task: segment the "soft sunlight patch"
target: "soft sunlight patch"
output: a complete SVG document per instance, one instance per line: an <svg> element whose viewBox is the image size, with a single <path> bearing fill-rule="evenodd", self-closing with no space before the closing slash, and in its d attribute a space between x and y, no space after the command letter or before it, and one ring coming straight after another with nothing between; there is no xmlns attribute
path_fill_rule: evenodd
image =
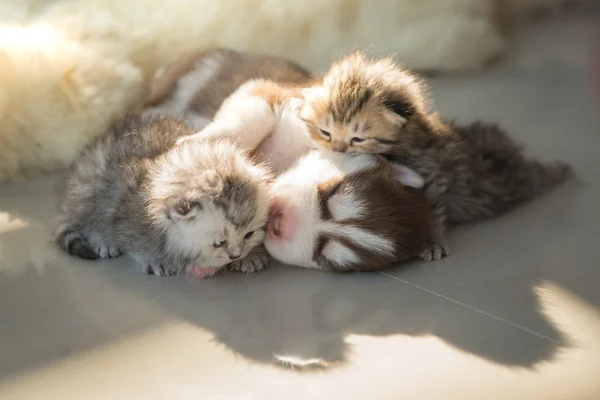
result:
<svg viewBox="0 0 600 400"><path fill-rule="evenodd" d="M294 370L306 370L325 369L329 367L329 364L324 360L319 358L315 358L303 359L303 358L291 355L278 355L274 355L276 361L283 367L288 368Z"/></svg>
<svg viewBox="0 0 600 400"><path fill-rule="evenodd" d="M10 214L6 212L0 212L0 233L7 232L27 227L31 224L26 221L19 218L11 218Z"/></svg>

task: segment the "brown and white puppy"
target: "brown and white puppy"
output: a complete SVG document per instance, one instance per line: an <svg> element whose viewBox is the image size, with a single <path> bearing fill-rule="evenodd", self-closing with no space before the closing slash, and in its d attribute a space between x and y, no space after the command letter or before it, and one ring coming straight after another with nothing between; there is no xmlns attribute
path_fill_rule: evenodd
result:
<svg viewBox="0 0 600 400"><path fill-rule="evenodd" d="M292 167L277 178L271 188L272 200L265 244L268 252L275 258L285 263L308 268L314 268L338 272L380 270L397 263L418 257L427 245L428 230L432 217L431 211L422 191L405 186L398 181L391 165L370 155L351 156L314 150L303 157Z"/></svg>

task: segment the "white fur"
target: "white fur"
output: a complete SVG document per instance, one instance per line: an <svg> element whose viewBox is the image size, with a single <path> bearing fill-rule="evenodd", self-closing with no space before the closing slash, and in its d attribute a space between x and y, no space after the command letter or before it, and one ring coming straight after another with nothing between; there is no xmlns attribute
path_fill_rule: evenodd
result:
<svg viewBox="0 0 600 400"><path fill-rule="evenodd" d="M305 154L315 146L307 131L304 123L298 116L298 110L292 105L286 103L275 109L277 120L276 124L272 133L258 149L257 154L257 158L261 161L269 163L274 173L279 174L292 166L301 155Z"/></svg>
<svg viewBox="0 0 600 400"><path fill-rule="evenodd" d="M224 101L210 124L196 134L179 139L178 143L180 144L190 140L212 138L231 138L242 148L249 151L254 150L274 129L276 121L276 116L274 111L264 99L256 96L252 96L247 93L257 85L254 81L250 81L240 87Z"/></svg>
<svg viewBox="0 0 600 400"><path fill-rule="evenodd" d="M357 219L362 218L365 214L365 204L352 193L337 193L330 197L328 202L330 211L333 218L337 221L342 221L350 219Z"/></svg>
<svg viewBox="0 0 600 400"><path fill-rule="evenodd" d="M357 227L349 225L342 225L337 223L333 223L328 221L322 224L322 231L344 237L347 239L351 240L363 247L376 253L393 254L394 248L393 242L389 239L377 235Z"/></svg>
<svg viewBox="0 0 600 400"><path fill-rule="evenodd" d="M350 156L343 153L335 152L327 152L326 158L336 165L348 175L355 174L368 169L374 168L377 163L376 157L370 154L357 154Z"/></svg>
<svg viewBox="0 0 600 400"><path fill-rule="evenodd" d="M142 78L140 71L127 60L116 58L72 39L50 26L40 24L25 27L0 25L0 181L25 177L35 173L64 167L74 159L85 143L105 130L113 117L123 114L140 93Z"/></svg>
<svg viewBox="0 0 600 400"><path fill-rule="evenodd" d="M342 244L338 241L334 240L330 240L324 247L321 254L331 262L343 266L349 264L357 263L360 259L356 253Z"/></svg>
<svg viewBox="0 0 600 400"><path fill-rule="evenodd" d="M230 255L237 255L242 259L257 245L262 242L265 233L260 229L265 220L257 220L249 229L255 231L253 236L246 240L244 236L248 231L239 229L229 222L220 208L216 207L210 201L202 204L203 210L195 209L184 217L174 218L161 222L168 232L167 239L169 248L174 252L193 255L198 255L194 262L202 266L215 267L221 267L231 262ZM221 242L227 242L223 247L214 247Z"/></svg>
<svg viewBox="0 0 600 400"><path fill-rule="evenodd" d="M195 261L199 264L214 267L218 267L226 264L230 262L227 252L221 248L214 248L214 244L227 239L224 235L225 229L234 230L230 225L220 209L213 206L210 202L206 202L204 211L195 211L197 218L181 218L174 224L169 224L168 246L173 250L187 254L199 252L203 258Z"/></svg>
<svg viewBox="0 0 600 400"><path fill-rule="evenodd" d="M287 182L295 185L297 184L305 186L313 185L318 181L322 182L337 178L342 178L345 174L330 158L336 157L339 153L331 153L330 157L325 157L320 151L312 151L300 159L296 165L284 173L285 177L280 177L274 186L283 185Z"/></svg>
<svg viewBox="0 0 600 400"><path fill-rule="evenodd" d="M370 2L358 2L350 0L283 2L279 0L224 0L217 4L210 0L172 0L167 3L161 0L132 0L126 3L119 0L62 0L45 15L94 44L121 42L119 48L122 53L127 54L148 73L154 72L165 61L171 61L179 57L174 51L189 51L216 45L256 51L265 51L303 62L313 69L323 70L337 56L357 48L370 48L379 55L396 53L412 67L431 69L475 68L503 49L504 42L493 20L493 0L374 0ZM263 26L269 29L256 29Z"/></svg>
<svg viewBox="0 0 600 400"><path fill-rule="evenodd" d="M312 259L314 244L319 234L336 235L352 240L371 251L389 254L395 250L392 241L357 227L344 225L338 222L364 217L365 203L352 193L339 193L330 198L330 208L334 221L321 221L317 193L318 184L377 167L377 157L368 154L352 155L327 151L309 151L292 167L280 176L272 186L273 197L285 198L294 205L297 215L295 219L298 223L294 240L278 244L266 242L267 249L276 258L288 263L300 266L318 268ZM241 87L226 100L210 125L200 132L185 139L185 141L209 137L230 137L240 141L246 149L251 150L260 142L256 157L257 162L269 162L277 167L276 174L293 163L299 157L310 149L305 126L299 118L296 106L285 104L272 111L263 99L249 94L257 83L252 81ZM328 255L338 254L347 263L351 262L350 248L342 251L339 244L327 249Z"/></svg>
<svg viewBox="0 0 600 400"><path fill-rule="evenodd" d="M367 161L375 158L371 156L353 156L330 152L313 151L300 159L296 165L281 175L274 183L271 189L274 196L283 196L292 200L294 211L299 221L294 237L290 240L282 241L266 239L265 246L272 256L286 263L308 268L320 268L313 260L313 251L317 238L322 234L328 237L342 237L374 252L389 254L394 251L394 245L392 241L356 226L339 223L347 219L362 216L364 211L364 200L359 199L352 193L340 193L329 198L333 220L321 220L319 205L317 201L317 189L319 184L334 179L342 179L346 176L367 168L371 168L376 165ZM332 261L338 259L344 261L340 265L352 262L357 255L340 243L325 246L322 254Z"/></svg>
<svg viewBox="0 0 600 400"><path fill-rule="evenodd" d="M493 17L494 2L500 2L505 15L521 14L539 5L550 7L566 0L374 0L370 1L336 0L327 1L235 0L52 0L3 1L0 5L0 180L9 180L41 170L53 170L71 163L82 146L105 129L109 121L123 113L131 102L159 68L189 52L220 46L250 51L266 52L291 59L317 71L325 70L331 61L354 49L367 48L373 56L386 56L394 52L408 68L435 70L455 70L479 68L488 60L504 51L506 44ZM195 121L200 127L207 121Z"/></svg>
<svg viewBox="0 0 600 400"><path fill-rule="evenodd" d="M424 185L424 179L420 175L410 168L406 167L406 166L394 163L390 163L391 166L394 172L395 177L402 183L406 186L412 187L416 189L421 189Z"/></svg>
<svg viewBox="0 0 600 400"><path fill-rule="evenodd" d="M279 174L293 165L300 156L307 153L314 145L307 132L304 124L298 116L299 108L298 102L292 99L280 105L276 105L274 109L263 99L250 93L262 81L254 80L244 84L224 101L210 124L196 134L180 139L178 143L199 138L216 137L230 137L246 150L253 151L255 160L261 163L268 163L274 174Z"/></svg>
<svg viewBox="0 0 600 400"><path fill-rule="evenodd" d="M217 169L213 168L218 161L229 162L236 172L256 182L262 182L265 178L265 172L251 163L229 143L222 141L215 144L207 145L184 144L175 148L167 154L170 162L161 163L161 167L152 171L151 198L155 200L148 203L149 214L153 216L153 223L167 231L167 245L172 253L178 253L196 257L194 263L201 266L220 267L231 262L230 255L239 255L242 259L265 238L262 228L266 223L270 199L269 193L266 187L257 191L256 206L254 218L249 224L241 229L232 224L225 215L222 209L216 206L203 188L210 187L213 192L222 192L224 182ZM201 207L194 207L186 215L180 215L173 208L173 202L178 199L172 197L181 186L185 187L186 195L199 201ZM178 175L179 170L198 171L194 174L193 181L182 182ZM246 240L245 235L251 231L255 233ZM227 242L223 246L215 247L219 242Z"/></svg>

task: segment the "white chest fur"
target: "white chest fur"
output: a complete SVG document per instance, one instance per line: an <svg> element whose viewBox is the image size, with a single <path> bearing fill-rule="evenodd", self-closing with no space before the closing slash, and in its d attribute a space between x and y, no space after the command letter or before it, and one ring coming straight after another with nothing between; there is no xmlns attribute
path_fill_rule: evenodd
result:
<svg viewBox="0 0 600 400"><path fill-rule="evenodd" d="M276 120L273 132L264 139L254 152L257 161L268 163L271 167L274 174L278 175L290 167L303 155L310 151L314 146L306 130L305 125L300 119L298 115L297 108L293 103L286 102L275 108Z"/></svg>

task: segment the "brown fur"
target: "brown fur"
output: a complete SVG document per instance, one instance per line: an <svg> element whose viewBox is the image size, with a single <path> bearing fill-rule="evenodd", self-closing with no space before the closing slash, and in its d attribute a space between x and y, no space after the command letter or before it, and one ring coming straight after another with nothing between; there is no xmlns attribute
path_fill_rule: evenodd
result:
<svg viewBox="0 0 600 400"><path fill-rule="evenodd" d="M545 163L528 159L519 146L500 128L493 124L477 123L461 126L443 122L436 113L430 111L425 97L425 83L389 60L369 60L357 52L333 65L320 84L314 85L301 112L315 139L323 146L333 150L356 153L381 153L391 160L403 163L421 174L426 183L426 194L434 209L435 217L428 250L421 255L425 259L438 259L448 254L444 231L446 223L461 223L492 217L536 196L572 176L571 166L561 162ZM351 143L356 123L368 125L363 131L364 144ZM328 123L331 141L319 133L320 138L315 136L315 128ZM346 148L334 145L336 140L345 140ZM396 123L389 116L390 111L399 115Z"/></svg>
<svg viewBox="0 0 600 400"><path fill-rule="evenodd" d="M355 53L340 61L333 64L327 74L321 79L314 81L311 87L305 90L306 102L301 111L301 116L306 123L313 140L324 147L348 153L383 153L398 141L396 131L409 119L398 114L407 114L425 111L427 105L421 91L414 89L413 84L420 82L416 76L393 70L394 65L391 59L384 59L374 62L371 69L363 70L365 60L360 53ZM394 73L384 73L390 70Z"/></svg>
<svg viewBox="0 0 600 400"><path fill-rule="evenodd" d="M370 251L358 243L341 236L320 235L313 250L313 259L324 269L340 272L355 271L372 271L381 270L419 256L427 248L429 228L433 220L432 210L422 191L404 186L394 178L390 166L383 162L379 162L376 168L363 171L338 180L331 180L319 185L318 195L322 220L332 219L331 212L327 206L327 200L339 191L353 192L366 202L366 209L370 211L364 218L341 221L345 225L352 225L393 241L395 248L393 254ZM360 262L352 265L345 265L343 270L321 254L329 240L336 240L358 255Z"/></svg>

